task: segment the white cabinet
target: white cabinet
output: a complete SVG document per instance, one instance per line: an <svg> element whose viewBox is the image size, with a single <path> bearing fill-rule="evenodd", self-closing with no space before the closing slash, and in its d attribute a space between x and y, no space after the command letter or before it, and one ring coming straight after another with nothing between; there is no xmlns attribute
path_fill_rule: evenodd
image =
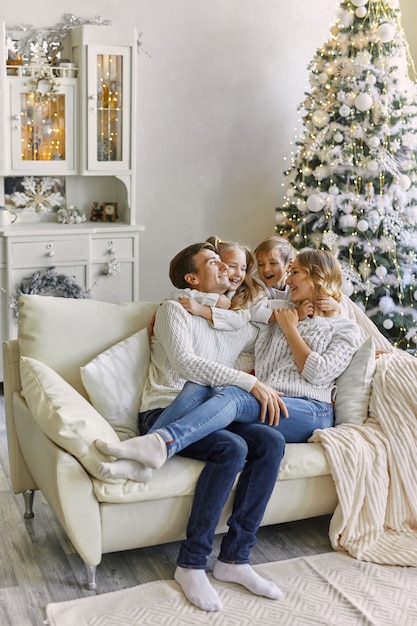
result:
<svg viewBox="0 0 417 626"><path fill-rule="evenodd" d="M112 302L138 300L138 274L139 234L142 228L137 226L99 224L95 226L87 223L80 225L66 225L50 224L47 228L37 229L28 229L24 226L10 227L2 231L0 263L0 276L4 282L2 318L6 322L3 331L7 337L15 337L17 333L17 318L14 309L9 306L22 286L28 287L35 272L40 272L43 277L47 269L52 268L55 273L73 277L76 283L87 290L92 298ZM52 285L48 291L48 283L43 279L42 287L45 295L55 295ZM38 293L36 286L33 293Z"/></svg>
<svg viewBox="0 0 417 626"><path fill-rule="evenodd" d="M0 230L1 340L17 335L17 317L10 305L22 284L27 285L34 273L54 268L54 272L71 277L94 298L109 301L130 301L138 299L139 279L139 234L144 228L136 222L135 189L135 171L137 36L136 29L87 24L72 27L64 34L59 48L65 63L57 57L51 62L39 30L35 32L30 56L27 52L28 31L20 35L27 45L19 48L19 36L0 23L0 35L7 45L0 47L0 203L17 214L16 222ZM41 195L51 180L55 182L61 208L76 207L88 220L77 224L58 224L57 214L39 198L29 198L27 204L18 203L24 195ZM10 40L19 49L25 52L10 55ZM0 381L3 372L0 361Z"/></svg>

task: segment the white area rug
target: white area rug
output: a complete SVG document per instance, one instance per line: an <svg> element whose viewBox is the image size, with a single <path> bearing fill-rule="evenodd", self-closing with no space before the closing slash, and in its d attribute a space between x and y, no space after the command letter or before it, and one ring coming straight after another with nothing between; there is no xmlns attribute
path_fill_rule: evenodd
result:
<svg viewBox="0 0 417 626"><path fill-rule="evenodd" d="M67 602L48 604L47 609L48 623L52 626L195 626L206 624L226 626L313 626L317 625L336 626L415 626L417 622L417 569L360 562L345 554L338 552L254 566L256 570L265 577L274 580L285 594L281 600L277 601L256 597L239 586L213 580L213 584L220 594L224 607L222 611L214 613L206 613L194 607L186 601L178 585L173 581L158 581L119 591Z"/></svg>

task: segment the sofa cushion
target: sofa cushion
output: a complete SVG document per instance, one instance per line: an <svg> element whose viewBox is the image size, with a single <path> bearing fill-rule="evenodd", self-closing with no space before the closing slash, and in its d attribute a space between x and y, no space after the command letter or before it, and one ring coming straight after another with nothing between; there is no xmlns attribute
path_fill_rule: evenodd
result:
<svg viewBox="0 0 417 626"><path fill-rule="evenodd" d="M138 415L143 388L148 372L150 360L150 349L148 332L145 328L111 347L81 368L81 377L85 388L92 404L114 429L122 440L139 434L138 429Z"/></svg>
<svg viewBox="0 0 417 626"><path fill-rule="evenodd" d="M168 497L176 497L194 494L195 485L201 471L204 466L203 462L175 455L167 461L163 467L154 471L152 480L147 483L139 483L128 480L122 484L112 484L93 478L93 486L95 495L100 502L116 503L158 500ZM284 481L288 480L307 479L312 477L329 475L330 471L326 456L322 445L318 443L298 443L294 444L287 444L285 452L280 468L278 479Z"/></svg>
<svg viewBox="0 0 417 626"><path fill-rule="evenodd" d="M119 443L119 438L113 429L85 398L81 395L58 374L47 365L32 358L22 357L20 363L22 386L22 391L35 421L44 433L59 446L77 458L89 474L95 477L100 477L97 471L98 462L109 459L97 451L94 441L99 438L109 443ZM121 480L111 482L126 482Z"/></svg>
<svg viewBox="0 0 417 626"><path fill-rule="evenodd" d="M19 312L18 335L20 354L40 361L48 365L74 387L78 392L87 397L81 378L80 368L111 346L147 326L159 303L141 302L117 303L102 302L91 299L77 299L35 295L22 295L19 299Z"/></svg>
<svg viewBox="0 0 417 626"><path fill-rule="evenodd" d="M346 423L361 425L367 418L373 376L375 371L376 363L374 342L371 336L363 344L354 355L347 369L340 375L336 381L336 393L334 407L336 425Z"/></svg>

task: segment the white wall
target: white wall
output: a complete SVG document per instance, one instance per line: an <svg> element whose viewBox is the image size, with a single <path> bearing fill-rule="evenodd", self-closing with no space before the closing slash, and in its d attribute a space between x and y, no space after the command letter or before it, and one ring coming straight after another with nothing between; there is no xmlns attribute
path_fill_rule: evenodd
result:
<svg viewBox="0 0 417 626"><path fill-rule="evenodd" d="M37 26L52 25L62 20L64 12L88 19L98 15L118 26L133 25L142 33L143 47L150 56L142 52L138 64L138 99L137 220L147 228L141 239L140 298L151 300L163 298L171 289L167 274L169 260L181 247L215 234L225 239L236 239L253 246L264 237L274 233L274 208L280 204L284 171L298 119L297 112L308 78L307 66L317 47L327 39L339 0L144 0L73 0L67 6L47 0L20 0L16 18L11 3L1 3L0 16L9 25L23 22ZM417 36L413 27L417 20L417 3L413 0L401 0L403 23L413 56L417 63Z"/></svg>

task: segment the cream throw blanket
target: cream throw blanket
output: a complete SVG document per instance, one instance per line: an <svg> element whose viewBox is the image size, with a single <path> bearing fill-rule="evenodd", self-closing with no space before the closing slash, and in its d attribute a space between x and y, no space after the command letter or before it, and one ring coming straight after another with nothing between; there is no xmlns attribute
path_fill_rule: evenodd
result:
<svg viewBox="0 0 417 626"><path fill-rule="evenodd" d="M339 502L330 523L330 539L334 549L344 549L357 559L384 564L411 566L417 566L417 358L384 344L385 340L369 319L363 320L361 312L357 314L356 307L349 304L349 317L356 317L364 330L376 339L377 349L386 349L390 351L378 358L372 386L368 418L362 426L343 424L331 429L315 431L310 441L320 442L324 447L335 483Z"/></svg>

